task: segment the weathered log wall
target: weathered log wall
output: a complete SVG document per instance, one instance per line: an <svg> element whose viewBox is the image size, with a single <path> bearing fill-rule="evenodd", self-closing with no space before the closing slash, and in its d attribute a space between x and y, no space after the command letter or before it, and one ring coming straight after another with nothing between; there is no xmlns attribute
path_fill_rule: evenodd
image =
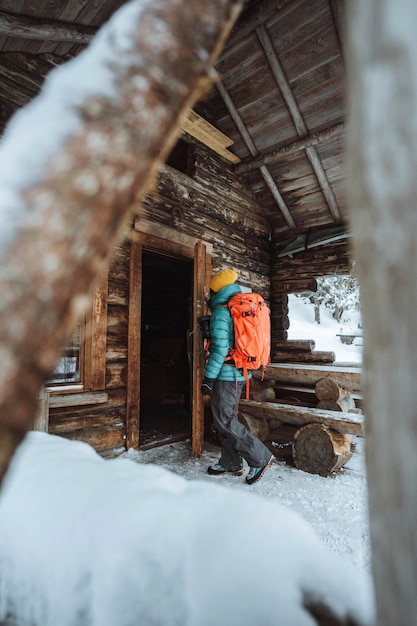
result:
<svg viewBox="0 0 417 626"><path fill-rule="evenodd" d="M351 268L351 260L350 251L345 239L322 247L317 247L294 254L292 258L288 256L282 257L273 256L273 261L271 279L271 286L273 293L293 293L305 291L310 291L315 279L322 276L337 274L348 274ZM279 240L274 243L274 249L278 249Z"/></svg>
<svg viewBox="0 0 417 626"><path fill-rule="evenodd" d="M176 228L176 230L213 245L213 272L228 266L235 268L239 273L239 281L260 292L267 299L270 294L270 228L266 220L242 179L235 175L224 160L200 146L190 144L187 170L186 174L167 166L163 167L157 186L149 195L144 205L143 217L156 223Z"/></svg>
<svg viewBox="0 0 417 626"><path fill-rule="evenodd" d="M125 446L127 355L127 324L129 272L129 248L128 242L123 246L115 248L108 278L107 326L106 345L106 389L108 400L95 405L87 403L90 395L87 391L76 396L85 396L86 404L50 407L49 416L49 432L69 438L85 441L102 453L109 451L116 453L124 450ZM69 403L72 394L68 394Z"/></svg>
<svg viewBox="0 0 417 626"><path fill-rule="evenodd" d="M279 248L281 234L275 236L272 254L271 293L270 297L272 310L274 311L272 319L272 345L283 340L287 339L290 322L288 316L288 294L292 293L311 292L317 291L316 279L323 276L336 274L348 274L351 269L351 254L345 239L333 244L315 248L296 253L293 257L286 256L279 258L276 253ZM279 360L279 355L273 353L273 360Z"/></svg>

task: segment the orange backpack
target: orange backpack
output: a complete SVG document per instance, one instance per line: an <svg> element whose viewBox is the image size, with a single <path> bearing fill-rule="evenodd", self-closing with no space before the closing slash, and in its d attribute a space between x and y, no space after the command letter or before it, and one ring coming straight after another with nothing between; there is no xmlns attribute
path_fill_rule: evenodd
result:
<svg viewBox="0 0 417 626"><path fill-rule="evenodd" d="M246 399L249 399L249 383L248 370L255 370L262 369L262 380L267 365L270 361L271 336L270 319L270 310L263 297L256 293L251 292L247 293L239 293L231 297L227 304L234 324L235 347L229 350L228 359L232 359L237 369L242 369L246 382Z"/></svg>

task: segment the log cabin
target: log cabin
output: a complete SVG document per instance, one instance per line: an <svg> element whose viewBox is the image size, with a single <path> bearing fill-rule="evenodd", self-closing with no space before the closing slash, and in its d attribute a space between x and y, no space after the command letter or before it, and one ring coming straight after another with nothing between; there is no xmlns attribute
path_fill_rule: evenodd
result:
<svg viewBox="0 0 417 626"><path fill-rule="evenodd" d="M288 345L288 293L314 291L317 276L349 273L352 259L346 203L344 149L345 109L344 7L342 0L264 0L247 2L213 68L214 82L184 121L179 139L159 171L156 183L143 202L135 203L123 243L115 247L111 261L94 289L89 307L68 341L56 369L40 395L36 427L57 435L89 442L102 456L113 456L129 448L142 449L186 437L191 438L193 454L200 455L209 427L200 392L204 342L196 319L205 312L210 274L230 265L239 272L239 282L262 294L271 304L272 362L332 363L334 355ZM84 51L98 30L124 4L123 0L71 1L63 3L0 0L0 128L4 129L14 112L36 96L49 72Z"/></svg>
<svg viewBox="0 0 417 626"><path fill-rule="evenodd" d="M272 311L273 359L288 353L286 293L314 289L315 276L348 271L351 258L347 204L359 279L364 327L364 394L366 399L367 453L373 568L379 626L414 625L417 612L416 496L415 483L417 478L415 393L417 338L415 331L417 253L415 211L417 50L414 26L417 18L415 0L351 0L254 0L247 2L215 66L206 69L216 84L195 106L183 128L178 145L160 169L157 184L143 204L132 207L136 215L93 292L86 316L62 348L64 360L40 401L42 429L90 442L103 456L142 445L146 415L143 394L151 394L154 384L143 390L143 339L152 328L141 329L147 308L145 284L150 287L173 266L180 275L179 261L186 266L190 283L187 293L192 313L191 333L186 326L187 399L190 410L188 426L195 455L201 451L204 437L201 407L197 395L201 344L196 339L197 317L204 309L204 293L211 271L229 264L235 266L243 281L269 298ZM63 3L0 0L0 125L3 129L14 112L36 96L50 70L79 55L102 25L125 3L120 0L70 1ZM349 133L345 132L346 100L350 99ZM287 361L291 381L296 376ZM14 448L6 443L6 458ZM346 64L350 66L349 81L345 77ZM348 11L346 30L344 8Z"/></svg>

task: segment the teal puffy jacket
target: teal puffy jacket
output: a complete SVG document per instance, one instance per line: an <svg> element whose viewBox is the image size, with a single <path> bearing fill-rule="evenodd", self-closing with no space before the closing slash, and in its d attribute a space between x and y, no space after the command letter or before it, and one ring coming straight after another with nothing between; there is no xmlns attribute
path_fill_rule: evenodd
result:
<svg viewBox="0 0 417 626"><path fill-rule="evenodd" d="M204 372L204 377L212 379L216 379L224 381L245 381L244 377L242 373L232 365L224 365L224 362L230 348L234 347L234 337L233 322L229 310L225 305L232 296L242 291L239 285L235 284L231 284L226 286L216 293L210 298L209 305L211 311L210 326L210 342L209 355Z"/></svg>

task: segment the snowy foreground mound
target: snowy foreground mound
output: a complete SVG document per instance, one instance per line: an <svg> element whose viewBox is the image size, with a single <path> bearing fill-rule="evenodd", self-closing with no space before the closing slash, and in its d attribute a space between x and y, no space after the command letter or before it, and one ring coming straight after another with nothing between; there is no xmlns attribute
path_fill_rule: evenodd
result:
<svg viewBox="0 0 417 626"><path fill-rule="evenodd" d="M89 445L32 431L18 450L0 495L0 623L22 626L188 626L273 626L313 626L317 623L306 607L327 606L336 617L351 618L350 624L371 624L373 613L371 584L367 575L322 545L309 527L298 515L263 498L205 482L189 481L156 466L138 464L128 459L103 460Z"/></svg>

